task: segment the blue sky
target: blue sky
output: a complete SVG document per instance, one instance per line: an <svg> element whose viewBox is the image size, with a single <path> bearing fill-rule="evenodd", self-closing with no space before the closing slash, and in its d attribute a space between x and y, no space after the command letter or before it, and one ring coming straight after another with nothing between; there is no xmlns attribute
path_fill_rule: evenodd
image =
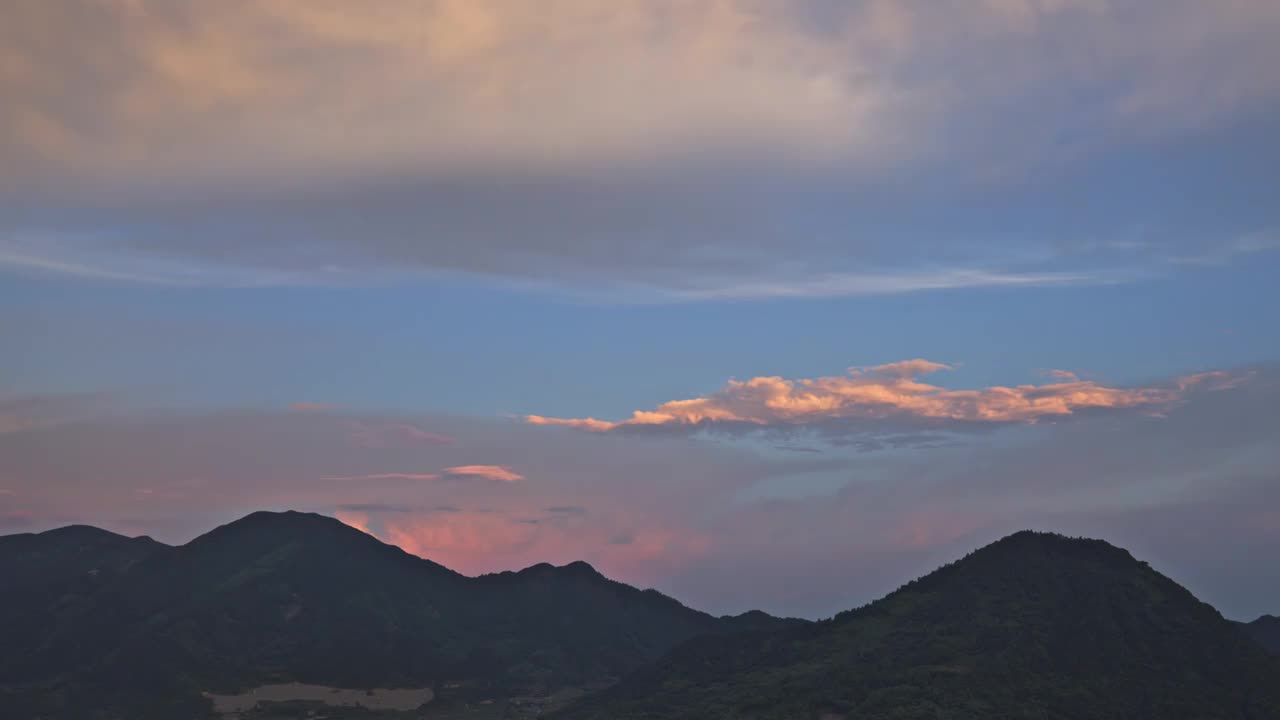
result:
<svg viewBox="0 0 1280 720"><path fill-rule="evenodd" d="M377 13L321 1L260 6L46 3L25 5L0 32L0 342L0 532L85 521L177 542L257 507L299 507L333 514L410 550L473 573L584 556L621 580L656 585L703 606L822 615L865 600L1000 533L1030 526L1103 536L1159 561L1201 596L1239 617L1280 608L1280 575L1224 559L1280 546L1280 423L1276 422L1280 240L1280 81L1261 69L1280 65L1280 11L1273 2L1054 0L664 3L555 0L536 13L498 1L378 2ZM826 552L851 568L841 583L807 560Z"/></svg>
<svg viewBox="0 0 1280 720"><path fill-rule="evenodd" d="M968 387L1039 381L1036 370L1059 367L1094 374L1111 382L1130 384L1210 368L1237 367L1280 355L1280 337L1270 326L1276 296L1277 258L1264 256L1218 266L1174 269L1166 275L1110 285L1063 288L949 290L858 298L757 300L622 306L581 301L542 292L523 292L462 285L349 288L200 289L140 287L64 278L8 278L4 287L8 331L25 339L23 351L1 358L7 392L113 392L154 402L271 407L303 400L361 408L430 409L486 416L528 413L622 415L653 400L692 396L720 386L726 378L771 375L806 377L838 373L848 366L881 364L903 358L924 357L956 364L948 383Z"/></svg>

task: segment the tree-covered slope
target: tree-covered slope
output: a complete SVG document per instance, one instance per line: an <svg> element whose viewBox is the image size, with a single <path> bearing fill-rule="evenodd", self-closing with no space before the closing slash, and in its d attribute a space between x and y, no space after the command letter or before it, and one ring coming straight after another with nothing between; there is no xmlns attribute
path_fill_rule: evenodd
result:
<svg viewBox="0 0 1280 720"><path fill-rule="evenodd" d="M1062 720L1126 718L1261 720L1280 717L1280 664L1250 642L1212 608L1126 552L1100 541L1024 532L1003 539L910 584L876 602L821 623L773 634L697 638L620 684L563 711L556 720L600 719L837 718L864 720L922 718L956 720L1003 718Z"/></svg>

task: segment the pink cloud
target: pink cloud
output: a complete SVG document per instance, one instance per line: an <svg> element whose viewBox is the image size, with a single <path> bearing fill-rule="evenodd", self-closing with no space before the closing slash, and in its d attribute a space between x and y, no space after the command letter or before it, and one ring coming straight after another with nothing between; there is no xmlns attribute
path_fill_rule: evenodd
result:
<svg viewBox="0 0 1280 720"><path fill-rule="evenodd" d="M440 472L447 478L480 478L503 482L515 482L525 479L524 475L514 472L509 466L489 465L466 465L446 468Z"/></svg>
<svg viewBox="0 0 1280 720"><path fill-rule="evenodd" d="M1181 391L1193 389L1212 390L1225 390L1239 387L1251 379L1253 373L1231 373L1223 371L1210 371L1184 376L1176 380L1176 387Z"/></svg>
<svg viewBox="0 0 1280 720"><path fill-rule="evenodd" d="M1050 369L1043 372L1046 376L1058 380L1072 382L1077 381L1080 379L1078 375L1071 371L1059 369Z"/></svg>
<svg viewBox="0 0 1280 720"><path fill-rule="evenodd" d="M418 556L427 558L463 572L483 572L505 567L510 564L510 556L520 554L536 543L539 530L535 525L514 522L501 514L472 511L394 518L383 522L381 536L384 540Z"/></svg>
<svg viewBox="0 0 1280 720"><path fill-rule="evenodd" d="M449 436L424 430L408 423L386 422L364 422L356 421L351 423L351 431L348 436L349 440L356 445L367 448L409 447L426 445L443 446L457 445L457 440Z"/></svg>
<svg viewBox="0 0 1280 720"><path fill-rule="evenodd" d="M370 519L368 514L355 512L343 511L338 511L334 513L334 517L345 524L368 534L373 534L369 526Z"/></svg>
<svg viewBox="0 0 1280 720"><path fill-rule="evenodd" d="M433 481L444 479L456 480L467 479L479 479L503 482L515 482L524 480L525 476L513 470L509 465L464 465L445 468L437 472L426 472L422 473L404 472L377 473L339 476L325 476L325 480L362 481L394 480Z"/></svg>
<svg viewBox="0 0 1280 720"><path fill-rule="evenodd" d="M0 512L0 533L6 532L11 528L24 528L33 524L36 519L36 515L29 510L23 509L19 509L4 512Z"/></svg>
<svg viewBox="0 0 1280 720"><path fill-rule="evenodd" d="M718 424L754 427L804 427L834 420L909 420L982 424L1031 423L1097 409L1137 409L1154 413L1180 400L1187 389L1222 389L1242 381L1229 373L1211 372L1179 379L1172 387L1115 388L1083 380L1065 371L1053 371L1059 382L1040 385L994 386L976 390L952 390L919 381L920 376L951 369L949 365L917 359L873 367L851 369L847 375L793 380L773 376L757 377L744 381L730 380L725 387L704 397L664 402L653 410L634 412L630 418L616 422L590 418L555 418L533 415L524 418L528 424L566 426L600 433L630 427L699 427Z"/></svg>
<svg viewBox="0 0 1280 720"><path fill-rule="evenodd" d="M441 479L440 473L379 473L377 474L351 475L349 476L329 476L323 479L329 480L360 481L393 480L433 481Z"/></svg>
<svg viewBox="0 0 1280 720"><path fill-rule="evenodd" d="M654 518L626 513L611 513L606 517L565 525L531 509L503 511L473 510L366 513L341 510L334 514L339 520L409 552L469 575L520 568L542 562L561 564L585 559L610 576L641 584L658 581L706 554L711 546L710 536L692 529L671 527Z"/></svg>

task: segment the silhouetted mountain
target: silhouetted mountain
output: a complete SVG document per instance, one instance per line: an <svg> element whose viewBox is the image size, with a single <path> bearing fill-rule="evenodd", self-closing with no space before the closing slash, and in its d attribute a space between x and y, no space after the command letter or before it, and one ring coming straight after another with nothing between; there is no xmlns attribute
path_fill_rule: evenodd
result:
<svg viewBox="0 0 1280 720"><path fill-rule="evenodd" d="M21 581L4 592L21 600L19 613L3 607L4 627L32 621L34 626L0 648L0 703L22 708L29 715L92 717L192 715L208 709L200 691L230 691L273 682L301 681L347 687L419 686L461 681L521 691L604 684L653 660L677 644L700 634L734 632L742 622L695 611L653 590L643 591L605 578L587 564L539 565L520 571L470 578L405 552L331 518L313 514L260 512L216 529L179 548L89 528L72 528L0 539L0 570L14 568ZM753 628L795 624L760 614L753 619Z"/></svg>
<svg viewBox="0 0 1280 720"><path fill-rule="evenodd" d="M172 548L145 537L130 538L88 526L74 525L38 534L21 534L0 537L0 639L0 678L10 678L32 661L31 653L46 641L58 618L65 614L77 612L79 605L140 562Z"/></svg>
<svg viewBox="0 0 1280 720"><path fill-rule="evenodd" d="M1269 615L1264 615L1249 623L1240 623L1241 630L1250 638L1273 654L1280 655L1280 617Z"/></svg>
<svg viewBox="0 0 1280 720"><path fill-rule="evenodd" d="M960 720L994 718L1080 719L1280 718L1280 663L1252 644L1213 609L1164 576L1105 542L1026 532L1009 536L902 588L880 600L827 621L769 634L698 638L685 643L657 663L555 715L559 719L844 718L863 720L920 718Z"/></svg>

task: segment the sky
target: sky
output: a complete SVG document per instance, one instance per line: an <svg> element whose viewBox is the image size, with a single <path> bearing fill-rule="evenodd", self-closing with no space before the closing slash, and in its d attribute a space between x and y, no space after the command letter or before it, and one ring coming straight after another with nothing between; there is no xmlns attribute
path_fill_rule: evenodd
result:
<svg viewBox="0 0 1280 720"><path fill-rule="evenodd" d="M0 32L0 534L85 523L177 544L258 508L324 513L469 575L583 558L614 579L662 590L699 609L821 617L860 604L1000 536L1026 527L1102 538L1129 549L1234 619L1279 612L1280 456L1280 74L1280 5L1270 0L588 0L370 0L266 0L255 4L143 0L15 0Z"/></svg>

